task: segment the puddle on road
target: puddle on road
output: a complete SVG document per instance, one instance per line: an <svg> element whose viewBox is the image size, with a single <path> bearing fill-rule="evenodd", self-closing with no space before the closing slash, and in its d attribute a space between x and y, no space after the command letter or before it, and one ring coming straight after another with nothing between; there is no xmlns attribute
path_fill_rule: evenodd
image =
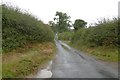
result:
<svg viewBox="0 0 120 80"><path fill-rule="evenodd" d="M48 67L39 71L38 72L36 78L51 78L52 74L52 72L50 70L51 64L52 66L52 61L50 61Z"/></svg>

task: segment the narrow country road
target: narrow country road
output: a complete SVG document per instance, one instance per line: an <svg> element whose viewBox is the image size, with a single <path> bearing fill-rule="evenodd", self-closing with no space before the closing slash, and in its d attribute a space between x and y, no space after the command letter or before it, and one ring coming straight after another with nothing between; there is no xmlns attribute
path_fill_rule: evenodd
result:
<svg viewBox="0 0 120 80"><path fill-rule="evenodd" d="M111 67L110 66L103 63L99 61L94 58L83 53L78 51L73 48L72 48L66 44L61 41L56 41L57 53L52 63L51 68L52 76L50 77L55 78L117 78L118 76L118 70ZM67 47L67 49L62 46L63 45Z"/></svg>

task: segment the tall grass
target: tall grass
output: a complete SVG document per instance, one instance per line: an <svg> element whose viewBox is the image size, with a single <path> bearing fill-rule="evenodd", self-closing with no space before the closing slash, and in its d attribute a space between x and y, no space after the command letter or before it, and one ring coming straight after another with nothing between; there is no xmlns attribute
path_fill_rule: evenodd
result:
<svg viewBox="0 0 120 80"><path fill-rule="evenodd" d="M98 21L98 22L95 26L91 26L88 28L84 28L80 29L77 31L75 33L72 38L71 42L72 46L73 46L81 50L91 54L95 56L99 59L111 61L118 61L118 48L119 42L118 35L119 31L118 28L118 24L119 20L116 18L115 18L111 20L107 19L104 19L100 21Z"/></svg>
<svg viewBox="0 0 120 80"><path fill-rule="evenodd" d="M45 42L43 43L38 43L30 45L27 45L26 48L22 48L18 50L18 48L15 52L15 50L10 52L7 54L2 54L2 59L3 57L2 63L3 61L2 66L2 78L26 78L27 76L36 74L38 70L44 68L49 61L52 60L55 54L54 55L55 51L55 45L51 42Z"/></svg>
<svg viewBox="0 0 120 80"><path fill-rule="evenodd" d="M36 18L30 14L29 13L21 12L22 11L18 8L5 5L2 5L2 11L3 9L2 14L3 12L2 21L2 42L3 52L7 52L20 47L24 47L27 44L41 42L53 41L54 36L53 33L53 32L49 26L45 24L41 21Z"/></svg>
<svg viewBox="0 0 120 80"><path fill-rule="evenodd" d="M119 38L120 35L118 34L120 33L118 23L120 23L120 20L116 19L118 18L113 18L112 20L108 19L99 20L98 23L95 23L95 26L91 26L88 28L82 28L78 30L73 32L73 34L71 33L69 33L69 35L72 34L72 36L67 36L66 32L60 34L59 38L63 40L70 40L71 42L69 44L74 47L91 54L95 56L100 59L105 60L114 61L118 61L118 54ZM69 39L70 37L71 39L71 40Z"/></svg>

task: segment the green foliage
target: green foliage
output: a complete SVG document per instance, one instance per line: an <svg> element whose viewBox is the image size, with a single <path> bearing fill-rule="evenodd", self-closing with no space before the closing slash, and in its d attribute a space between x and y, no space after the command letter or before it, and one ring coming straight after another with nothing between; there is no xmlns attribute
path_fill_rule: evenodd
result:
<svg viewBox="0 0 120 80"><path fill-rule="evenodd" d="M24 47L26 44L31 43L40 42L49 41L53 41L54 37L53 32L49 26L45 24L41 21L31 15L30 14L21 12L20 9L4 5L2 5L2 11L3 9L2 14L3 12L2 21L2 45L3 51L9 51L15 49L19 47Z"/></svg>
<svg viewBox="0 0 120 80"><path fill-rule="evenodd" d="M69 31L65 31L67 32L63 32L58 34L58 38L61 40L67 41L71 41L72 35L73 37L73 32Z"/></svg>
<svg viewBox="0 0 120 80"><path fill-rule="evenodd" d="M118 19L114 18L113 20L109 20L108 18L108 20L104 19L102 21L98 21L95 26L92 26L88 28L82 28L76 31L75 32L72 38L70 45L71 45L76 48L80 49L80 50L95 56L97 58L102 60L115 61L115 62L118 61L118 49L119 43L118 39L119 33L118 35L119 31L118 29L119 25L118 27L118 22L120 22Z"/></svg>
<svg viewBox="0 0 120 80"><path fill-rule="evenodd" d="M120 48L120 40L119 42L120 38L120 17L118 20L118 25L117 29L118 35L118 47ZM120 49L118 50L120 51Z"/></svg>
<svg viewBox="0 0 120 80"><path fill-rule="evenodd" d="M39 43L32 45L31 44L25 48L21 48L20 51L16 50L17 51L12 51L7 54L2 54L2 60L3 58L2 67L2 78L24 78L28 76L28 78L30 74L31 76L31 72L33 75L37 70L38 72L38 69L42 68L52 59L53 59L55 51L55 45L51 42L47 42L43 43Z"/></svg>
<svg viewBox="0 0 120 80"><path fill-rule="evenodd" d="M103 60L107 61L118 62L118 52L119 52L117 48L113 47L111 48L108 46L103 46L95 47L91 47L87 45L83 45L78 43L74 44L73 43L69 43L69 45L71 45L73 47L78 49L79 50L84 52L88 55L90 55L96 58L97 59ZM90 45L91 45L91 44L90 43Z"/></svg>
<svg viewBox="0 0 120 80"><path fill-rule="evenodd" d="M65 13L60 12L56 12L56 17L53 19L57 21L56 25L58 33L59 32L69 31L68 30L70 26L70 24L69 24L70 22L69 18L71 17L69 16Z"/></svg>
<svg viewBox="0 0 120 80"><path fill-rule="evenodd" d="M49 21L49 25L54 32L57 33L57 28L55 22L51 21Z"/></svg>
<svg viewBox="0 0 120 80"><path fill-rule="evenodd" d="M80 19L76 19L73 25L74 25L74 29L77 30L80 28L82 28L86 26L87 22L85 22L85 21Z"/></svg>
<svg viewBox="0 0 120 80"><path fill-rule="evenodd" d="M116 19L111 20L102 22L101 20L102 23L100 23L93 27L78 29L80 30L76 31L72 39L72 43L73 43L79 42L80 44L89 45L90 43L90 46L108 46L113 45L111 46L116 46L118 45L118 41L116 40L118 40L117 31L118 23L117 25L118 20Z"/></svg>

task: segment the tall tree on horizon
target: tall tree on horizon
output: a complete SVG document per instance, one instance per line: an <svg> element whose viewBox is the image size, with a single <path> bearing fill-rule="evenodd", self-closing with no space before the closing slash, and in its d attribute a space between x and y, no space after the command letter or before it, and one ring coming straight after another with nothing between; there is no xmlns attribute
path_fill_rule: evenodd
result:
<svg viewBox="0 0 120 80"><path fill-rule="evenodd" d="M83 21L85 20L80 19L76 19L73 25L75 30L79 30L77 29L82 28L86 26L87 22Z"/></svg>
<svg viewBox="0 0 120 80"><path fill-rule="evenodd" d="M71 16L69 16L65 13L59 12L57 11L55 15L54 21L58 21L56 22L57 30L57 31L61 33L62 32L67 31L69 29L70 25L69 22L70 24L70 19L69 21L70 17Z"/></svg>

